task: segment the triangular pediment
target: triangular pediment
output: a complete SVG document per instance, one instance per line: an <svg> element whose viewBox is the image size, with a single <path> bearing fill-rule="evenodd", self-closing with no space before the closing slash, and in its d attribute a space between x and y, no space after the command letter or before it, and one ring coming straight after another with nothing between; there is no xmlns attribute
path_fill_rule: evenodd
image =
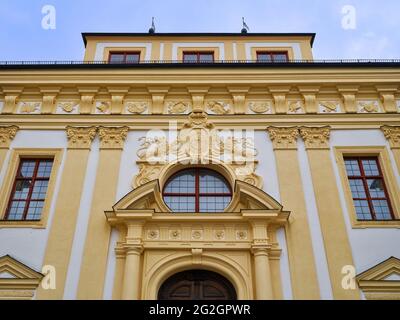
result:
<svg viewBox="0 0 400 320"><path fill-rule="evenodd" d="M282 205L272 197L260 189L252 185L242 181L236 180L234 189L235 191L230 205L224 210L227 212L239 212L243 210L259 210L282 211ZM136 210L154 210L154 212L170 212L170 210L163 201L158 180L153 180L131 191L116 203L113 207L113 211Z"/></svg>
<svg viewBox="0 0 400 320"><path fill-rule="evenodd" d="M362 281L400 281L397 277L400 277L400 259L394 257L390 257L390 258L367 270L363 272L357 276L357 280Z"/></svg>
<svg viewBox="0 0 400 320"><path fill-rule="evenodd" d="M0 279L42 279L43 275L8 255L4 255L6 256L0 257Z"/></svg>

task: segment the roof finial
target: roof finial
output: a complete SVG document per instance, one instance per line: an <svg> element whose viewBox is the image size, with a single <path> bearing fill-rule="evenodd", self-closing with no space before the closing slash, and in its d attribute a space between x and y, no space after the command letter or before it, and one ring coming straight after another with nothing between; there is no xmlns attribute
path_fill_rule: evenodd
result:
<svg viewBox="0 0 400 320"><path fill-rule="evenodd" d="M242 17L242 28L241 33L246 33L250 30L248 26L245 21L244 17Z"/></svg>
<svg viewBox="0 0 400 320"><path fill-rule="evenodd" d="M152 22L150 30L149 28L149 33L151 34L155 33L156 29L154 21L154 17L152 17Z"/></svg>

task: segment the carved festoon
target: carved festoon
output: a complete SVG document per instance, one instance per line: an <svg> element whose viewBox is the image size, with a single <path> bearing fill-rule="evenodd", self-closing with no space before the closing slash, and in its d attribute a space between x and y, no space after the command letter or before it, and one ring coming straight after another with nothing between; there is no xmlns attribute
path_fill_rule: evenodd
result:
<svg viewBox="0 0 400 320"><path fill-rule="evenodd" d="M260 113L258 114L270 112L271 110L271 104L268 102L265 103L261 102L250 102L249 105L249 109L255 113Z"/></svg>
<svg viewBox="0 0 400 320"><path fill-rule="evenodd" d="M148 104L144 102L129 102L126 104L126 108L129 113L136 114L141 114L145 112L148 108Z"/></svg>
<svg viewBox="0 0 400 320"><path fill-rule="evenodd" d="M99 127L98 132L99 130L100 144L100 148L118 149L122 149L125 140L128 132L128 127Z"/></svg>
<svg viewBox="0 0 400 320"><path fill-rule="evenodd" d="M90 149L91 144L95 136L97 131L96 127L76 127L68 126L66 127L66 131L68 142L68 148L73 149Z"/></svg>
<svg viewBox="0 0 400 320"><path fill-rule="evenodd" d="M0 148L9 148L10 143L14 138L19 128L16 126L0 126Z"/></svg>
<svg viewBox="0 0 400 320"><path fill-rule="evenodd" d="M207 106L207 110L210 111L215 114L219 114L221 115L230 113L231 109L231 105L225 102L215 101L211 101L213 102L208 102Z"/></svg>
<svg viewBox="0 0 400 320"><path fill-rule="evenodd" d="M383 131L385 138L389 141L391 148L400 148L400 126L382 126L381 129Z"/></svg>
<svg viewBox="0 0 400 320"><path fill-rule="evenodd" d="M269 134L271 140L273 144L274 149L297 149L297 140L299 133L297 127L269 127L267 130Z"/></svg>
<svg viewBox="0 0 400 320"><path fill-rule="evenodd" d="M324 127L301 127L300 130L300 134L304 141L307 149L322 149L329 148L330 129L329 125Z"/></svg>

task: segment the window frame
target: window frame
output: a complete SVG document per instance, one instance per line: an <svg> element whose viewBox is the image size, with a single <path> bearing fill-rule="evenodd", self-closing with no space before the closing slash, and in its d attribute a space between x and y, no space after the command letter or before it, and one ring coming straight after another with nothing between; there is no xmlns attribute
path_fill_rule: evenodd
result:
<svg viewBox="0 0 400 320"><path fill-rule="evenodd" d="M400 200L398 196L400 191L394 169L395 163L393 163L388 150L387 146L336 146L332 148L337 165L337 170L342 187L338 188L345 201L344 205L350 220L351 227L354 229L361 228L400 228ZM377 157L381 168L381 172L384 179L389 199L392 205L394 220L358 220L348 178L344 160L344 157L353 157Z"/></svg>
<svg viewBox="0 0 400 320"><path fill-rule="evenodd" d="M176 197L195 197L195 211L188 211L191 213L216 213L220 211L200 211L200 198L209 196L222 197L231 197L230 203L233 198L233 194L231 186L227 178L219 172L215 170L203 167L190 167L192 168L187 168L179 170L175 172L169 177L164 184L162 191L162 197L164 202L169 209L174 213L183 213L178 211L174 211L168 206L164 200L165 196ZM175 177L179 174L185 171L195 170L195 193L166 193L165 190L169 182ZM213 172L223 179L229 189L229 193L201 193L199 189L200 189L200 171L203 170ZM223 209L225 210L229 205L229 204Z"/></svg>
<svg viewBox="0 0 400 320"><path fill-rule="evenodd" d="M140 63L141 52L139 51L110 51L108 54L108 63L111 64L135 64ZM120 54L124 55L124 60L121 62L111 62L111 58L113 54ZM136 62L128 62L126 61L127 55L131 55L130 54L134 55L132 54L138 55L138 61Z"/></svg>
<svg viewBox="0 0 400 320"><path fill-rule="evenodd" d="M185 63L214 63L215 61L215 55L214 51L183 51L182 54L182 62ZM200 55L203 55L202 54L207 55L205 54L212 55L212 61L200 61ZM196 61L185 61L185 56L187 55L196 55L197 57Z"/></svg>
<svg viewBox="0 0 400 320"><path fill-rule="evenodd" d="M63 149L55 148L17 148L9 150L10 154L7 163L4 164L6 171L3 181L1 182L0 197L0 228L46 228L49 215L54 196L55 188L64 151ZM10 198L12 193L17 172L20 165L20 159L27 159L29 158L46 159L53 158L53 165L48 184L46 196L44 202L40 220L5 220L6 209L8 208Z"/></svg>
<svg viewBox="0 0 400 320"><path fill-rule="evenodd" d="M268 63L268 61L263 61L259 59L259 55L263 54L265 55L269 55L271 58L271 63L272 63L276 62L273 57L275 55L279 54L283 55L282 54L286 56L286 60L285 61L281 60L276 61L279 62L283 62L281 63L288 62L289 60L289 52L287 51L277 51L261 50L257 50L256 53L256 61L262 63Z"/></svg>
<svg viewBox="0 0 400 320"><path fill-rule="evenodd" d="M360 176L349 176L346 170L346 174L350 184L350 180L362 180L364 192L367 198L354 198L352 194L353 201L360 200L367 201L372 219L370 220L362 220L357 218L358 221L390 221L395 220L394 212L388 192L384 176L382 170L380 162L378 156L344 156L344 161L346 164L346 160L352 160L357 161L359 172L360 170ZM375 209L373 203L374 200L386 200L389 208L391 219L377 219ZM382 182L385 198L380 198L372 197L369 189L367 179L380 179ZM374 176L367 176L365 173L364 166L362 163L363 160L372 160L376 161L377 167L380 175Z"/></svg>

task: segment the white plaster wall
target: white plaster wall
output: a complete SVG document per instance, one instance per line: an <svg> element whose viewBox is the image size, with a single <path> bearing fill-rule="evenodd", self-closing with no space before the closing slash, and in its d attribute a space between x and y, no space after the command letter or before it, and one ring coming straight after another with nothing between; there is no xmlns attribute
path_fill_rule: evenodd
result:
<svg viewBox="0 0 400 320"><path fill-rule="evenodd" d="M400 257L400 229L390 228L380 228L352 229L348 211L346 206L344 194L333 150L332 149L331 156L337 183L340 197L340 204L343 211L353 255L355 266L358 273L370 268L392 256ZM392 154L389 145L380 130L340 130L331 132L331 146L387 146L390 154ZM398 182L400 185L400 178L392 155L392 168L396 176Z"/></svg>
<svg viewBox="0 0 400 320"><path fill-rule="evenodd" d="M84 181L80 204L78 214L77 221L69 264L64 291L64 299L76 299L80 272L86 238L88 224L91 206L97 171L99 156L99 139L97 136L93 141L89 155L86 174Z"/></svg>
<svg viewBox="0 0 400 320"><path fill-rule="evenodd" d="M54 214L55 205L60 186L60 182L65 160L65 151L64 153L56 179L55 188L51 203L47 226L45 229L21 228L4 228L0 229L0 256L8 254L30 267L38 271L41 271L44 256L49 232ZM64 131L52 131L20 130L12 142L9 148L66 148L67 144L66 136ZM3 181L10 154L9 152L6 160L1 172L0 179L1 184Z"/></svg>

